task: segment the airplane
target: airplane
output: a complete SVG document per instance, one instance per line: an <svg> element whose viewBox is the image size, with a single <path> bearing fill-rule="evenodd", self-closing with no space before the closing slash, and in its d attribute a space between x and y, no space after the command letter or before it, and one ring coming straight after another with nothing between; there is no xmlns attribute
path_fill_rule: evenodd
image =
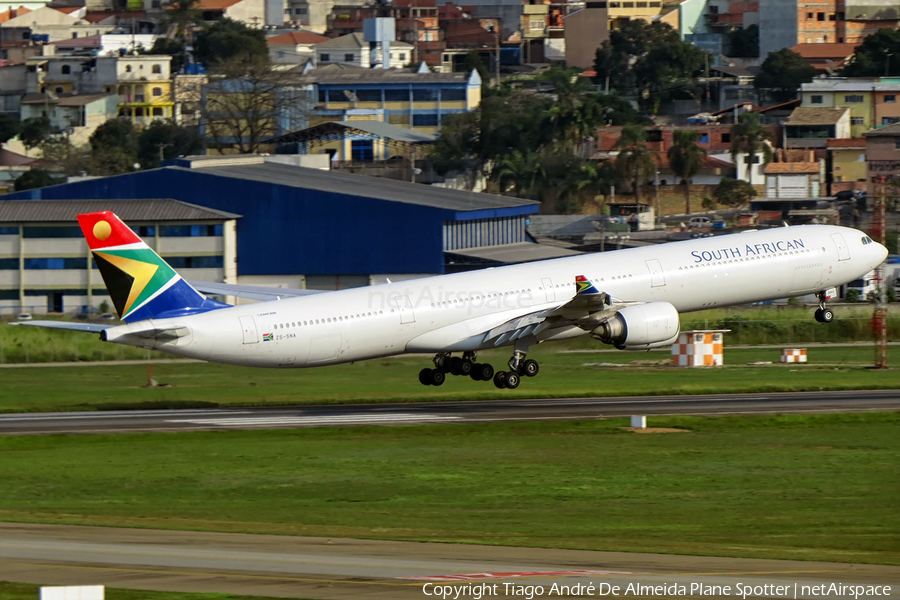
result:
<svg viewBox="0 0 900 600"><path fill-rule="evenodd" d="M130 345L213 362L248 366L294 368L335 364L408 353L434 353L433 366L421 369L418 380L425 385L441 386L449 373L492 382L497 388L517 389L523 377L537 376L540 365L526 354L536 344L586 335L622 350L645 350L672 345L680 332L680 313L815 293L819 300L815 320L829 324L835 315L825 303L836 296L836 287L861 277L887 259L887 249L857 229L824 225L789 226L430 277L338 291L294 290L184 280L111 211L78 215L78 221L123 325L38 321L21 322L26 325L98 332L102 341ZM494 371L492 364L477 362L477 352L500 347L512 347L507 370ZM252 298L263 302L233 306L208 298L204 293Z"/></svg>

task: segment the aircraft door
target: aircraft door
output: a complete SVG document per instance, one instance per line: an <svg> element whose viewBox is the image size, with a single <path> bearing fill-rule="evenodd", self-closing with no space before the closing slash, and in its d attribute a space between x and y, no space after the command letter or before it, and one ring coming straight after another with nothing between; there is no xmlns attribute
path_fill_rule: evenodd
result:
<svg viewBox="0 0 900 600"><path fill-rule="evenodd" d="M830 235L835 244L838 254L838 261L850 260L850 256L849 249L846 243L841 234L835 233Z"/></svg>
<svg viewBox="0 0 900 600"><path fill-rule="evenodd" d="M651 287L663 287L666 285L665 280L665 276L660 261L655 259L645 261L651 276Z"/></svg>
<svg viewBox="0 0 900 600"><path fill-rule="evenodd" d="M257 329L254 318L251 316L245 316L238 318L241 324L243 335L243 344L254 344L259 342L259 339Z"/></svg>
<svg viewBox="0 0 900 600"><path fill-rule="evenodd" d="M408 296L398 296L393 301L400 313L400 324L408 324L415 323L415 316L412 304Z"/></svg>
<svg viewBox="0 0 900 600"><path fill-rule="evenodd" d="M547 302L552 302L556 300L556 295L551 278L542 278L542 286L545 292L545 297Z"/></svg>

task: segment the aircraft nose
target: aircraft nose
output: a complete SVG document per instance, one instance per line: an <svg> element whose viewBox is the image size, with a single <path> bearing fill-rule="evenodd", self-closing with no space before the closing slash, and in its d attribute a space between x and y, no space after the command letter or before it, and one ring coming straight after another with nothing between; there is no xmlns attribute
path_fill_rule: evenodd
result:
<svg viewBox="0 0 900 600"><path fill-rule="evenodd" d="M889 253L886 247L881 244L876 242L873 246L873 253L877 259L876 266L884 262L887 258Z"/></svg>

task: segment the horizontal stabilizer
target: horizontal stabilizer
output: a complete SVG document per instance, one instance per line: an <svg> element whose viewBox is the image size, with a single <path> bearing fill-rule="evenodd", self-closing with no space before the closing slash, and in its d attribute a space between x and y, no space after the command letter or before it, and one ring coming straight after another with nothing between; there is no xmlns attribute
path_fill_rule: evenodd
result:
<svg viewBox="0 0 900 600"><path fill-rule="evenodd" d="M224 295L265 301L278 300L284 298L308 295L321 293L321 290L294 289L277 287L255 286L210 282L190 281L189 284L195 289L203 293L215 295Z"/></svg>
<svg viewBox="0 0 900 600"><path fill-rule="evenodd" d="M111 325L90 323L77 323L64 321L42 320L25 321L13 322L9 325L22 325L48 328L74 330L79 331L93 333L98 333L115 326Z"/></svg>

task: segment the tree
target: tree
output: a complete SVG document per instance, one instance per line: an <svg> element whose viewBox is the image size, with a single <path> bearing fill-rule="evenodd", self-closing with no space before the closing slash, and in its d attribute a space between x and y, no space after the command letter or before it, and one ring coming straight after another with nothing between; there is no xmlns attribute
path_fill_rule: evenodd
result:
<svg viewBox="0 0 900 600"><path fill-rule="evenodd" d="M727 177L722 179L713 191L714 200L720 205L725 206L742 206L748 204L752 198L756 197L757 193L754 187L748 182L743 180L728 178Z"/></svg>
<svg viewBox="0 0 900 600"><path fill-rule="evenodd" d="M746 112L738 116L738 122L731 129L731 137L730 152L733 160L737 163L737 157L741 154L747 154L746 170L747 174L747 180L752 180L751 171L757 155L763 153L763 164L768 164L773 159L773 150L769 140L769 134L763 126L758 114ZM738 165L738 173L740 168Z"/></svg>
<svg viewBox="0 0 900 600"><path fill-rule="evenodd" d="M194 29L203 23L203 14L198 6L199 0L170 0L165 6L164 14L160 20L160 29L166 32L168 38L175 41L183 51Z"/></svg>
<svg viewBox="0 0 900 600"><path fill-rule="evenodd" d="M727 56L737 58L757 58L759 55L759 26L754 24L744 28L735 29L728 33L727 37L729 49Z"/></svg>
<svg viewBox="0 0 900 600"><path fill-rule="evenodd" d="M640 182L645 179L648 174L655 172L656 166L652 153L646 144L646 132L641 126L629 125L622 128L620 137L615 146L619 151L616 161L616 166L621 173L622 178L633 182L633 187L637 202L640 202Z"/></svg>
<svg viewBox="0 0 900 600"><path fill-rule="evenodd" d="M238 57L219 64L219 74L207 87L201 109L201 113L211 145L222 150L234 150L243 154L259 152L262 141L299 122L309 109L308 93L302 86L295 83L289 73L271 70L267 60L263 61Z"/></svg>
<svg viewBox="0 0 900 600"><path fill-rule="evenodd" d="M492 171L491 176L499 185L502 194L511 184L513 188L513 195L517 197L523 197L523 193L527 193L533 190L543 174L537 154L528 151L524 153L517 149L498 160L496 165Z"/></svg>
<svg viewBox="0 0 900 600"><path fill-rule="evenodd" d="M15 179L14 184L15 191L19 191L49 186L62 182L62 178L56 177L47 171L39 169L30 169Z"/></svg>
<svg viewBox="0 0 900 600"><path fill-rule="evenodd" d="M557 133L557 138L564 143L573 146L595 129L602 115L601 108L594 95L589 95L593 88L589 80L578 75L578 69L566 69L554 67L542 74L538 79L552 83L556 99L547 115Z"/></svg>
<svg viewBox="0 0 900 600"><path fill-rule="evenodd" d="M44 116L28 118L23 121L19 135L20 139L25 147L30 150L39 146L53 133L54 129L51 124L49 119L45 114Z"/></svg>
<svg viewBox="0 0 900 600"><path fill-rule="evenodd" d="M685 185L686 213L691 214L691 201L690 190L692 179L700 170L707 155L707 151L699 146L700 133L696 131L682 130L675 130L673 144L668 151L669 164L677 176L681 178Z"/></svg>
<svg viewBox="0 0 900 600"><path fill-rule="evenodd" d="M817 71L801 55L787 48L774 52L770 52L760 67L760 71L754 79L754 87L759 91L768 90L777 101L787 101L797 97L797 92L801 84L811 82Z"/></svg>
<svg viewBox="0 0 900 600"><path fill-rule="evenodd" d="M154 121L151 125L142 131L138 137L137 159L144 170L159 167L162 159L169 159L185 155L198 154L203 148L203 138L194 130L181 127L171 122Z"/></svg>
<svg viewBox="0 0 900 600"><path fill-rule="evenodd" d="M209 69L220 71L233 70L235 63L242 61L247 65L264 64L268 65L269 57L264 30L258 29L251 29L241 22L226 18L222 18L207 27L195 36L195 58Z"/></svg>
<svg viewBox="0 0 900 600"><path fill-rule="evenodd" d="M673 92L687 90L693 86L692 79L701 72L705 63L705 54L695 46L682 40L676 30L666 23L658 22L649 23L641 19L632 19L622 24L620 28L610 32L610 36L597 51L595 58L595 68L597 72L597 82L605 88L631 93L642 90L656 95L650 100L657 103L660 98Z"/></svg>
<svg viewBox="0 0 900 600"><path fill-rule="evenodd" d="M89 143L91 150L91 173L95 175L113 175L133 171L137 161L138 137L131 120L124 118L116 118L108 121L99 126L89 138Z"/></svg>
<svg viewBox="0 0 900 600"><path fill-rule="evenodd" d="M22 127L22 123L17 117L0 113L0 144L5 144L10 139L14 137L20 133Z"/></svg>
<svg viewBox="0 0 900 600"><path fill-rule="evenodd" d="M841 75L848 77L874 77L894 75L900 75L900 29L879 29L874 33L865 37L854 53L841 70Z"/></svg>

